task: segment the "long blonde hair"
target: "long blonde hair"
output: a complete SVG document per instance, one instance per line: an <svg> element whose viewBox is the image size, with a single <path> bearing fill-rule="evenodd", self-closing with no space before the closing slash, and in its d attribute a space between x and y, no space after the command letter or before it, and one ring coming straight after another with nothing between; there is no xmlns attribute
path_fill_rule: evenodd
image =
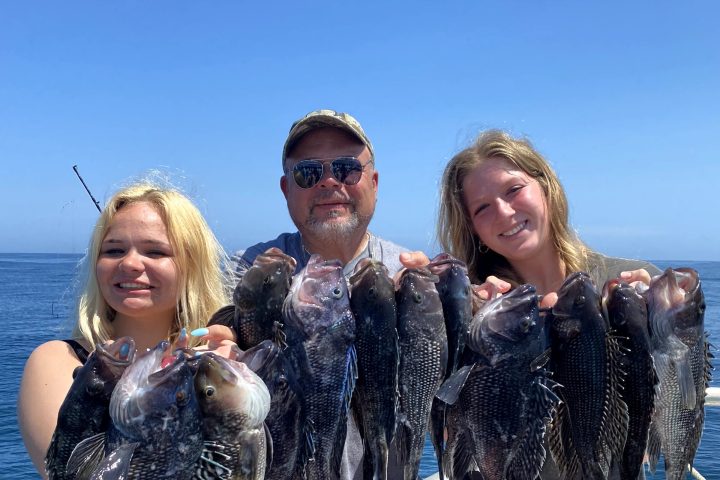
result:
<svg viewBox="0 0 720 480"><path fill-rule="evenodd" d="M116 312L107 304L101 293L96 274L96 265L104 238L116 213L125 206L139 202L146 202L154 206L165 223L179 277L176 319L168 335L171 340L175 339L183 327L191 330L205 325L213 313L228 302L224 282L222 264L227 264L227 256L199 211L187 197L175 189L163 187L147 181L141 181L119 190L106 204L93 230L85 260L86 278L85 288L79 299L77 309L77 322L72 333L75 338L84 338L92 347L114 337L112 321Z"/></svg>
<svg viewBox="0 0 720 480"><path fill-rule="evenodd" d="M549 214L550 232L554 246L565 266L566 274L587 269L589 249L577 236L569 225L567 197L557 176L546 160L536 151L528 140L513 138L505 132L498 130L488 130L480 133L472 145L455 155L446 166L442 178L437 227L438 239L444 250L467 263L471 281L482 284L489 275L496 275L517 284L525 282L504 257L491 250L484 253L479 252L480 241L474 230L471 218L466 209L462 189L464 179L475 168L490 158L501 158L511 163L537 181L541 187Z"/></svg>

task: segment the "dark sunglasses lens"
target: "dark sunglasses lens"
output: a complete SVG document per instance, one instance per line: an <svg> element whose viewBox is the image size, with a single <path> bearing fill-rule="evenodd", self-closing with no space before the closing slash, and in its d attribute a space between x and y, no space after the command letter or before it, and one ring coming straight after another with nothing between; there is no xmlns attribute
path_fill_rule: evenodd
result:
<svg viewBox="0 0 720 480"><path fill-rule="evenodd" d="M342 157L334 160L331 164L332 172L334 176L338 181L347 185L354 185L358 183L361 177L363 170L361 163L356 158L350 157Z"/></svg>
<svg viewBox="0 0 720 480"><path fill-rule="evenodd" d="M293 169L293 179L300 188L311 188L319 182L323 174L323 164L317 161L300 161Z"/></svg>

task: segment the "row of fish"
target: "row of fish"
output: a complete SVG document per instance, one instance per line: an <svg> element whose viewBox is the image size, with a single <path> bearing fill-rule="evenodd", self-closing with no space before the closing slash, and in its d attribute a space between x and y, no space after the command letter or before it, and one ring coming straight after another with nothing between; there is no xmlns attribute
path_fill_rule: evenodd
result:
<svg viewBox="0 0 720 480"><path fill-rule="evenodd" d="M272 458L271 440L263 422L270 408L270 393L261 379L243 363L209 353L199 356L183 351L171 353L169 343L164 341L145 355L136 356L134 340L128 336L113 343L98 345L85 364L76 370L73 383L60 409L56 429L46 456L46 471L49 479L156 479L163 478L192 479L232 478L237 479L261 479Z"/></svg>
<svg viewBox="0 0 720 480"><path fill-rule="evenodd" d="M586 273L569 275L553 309L541 310L535 289L528 284L483 305L473 317L471 287L464 264L443 253L426 268L408 270L393 284L382 265L366 259L358 264L346 290L339 263L314 257L293 280L294 261L278 250L270 250L257 259L235 289L234 305L214 321L235 327L242 349L269 338L282 347L303 387L296 392L305 404L307 433L316 449L301 458L314 460L298 467L312 478L338 478L349 406L364 437L364 478L386 478L390 445L393 440L407 480L416 478L426 432L430 432L442 477L459 478L478 470L483 478L538 478L548 456L558 471L547 476L565 478L638 478L644 475L643 459L647 454L652 472L663 454L667 478L682 478L698 447L704 418L704 398L711 372L709 346L704 329L704 300L697 272L687 269L669 270L655 279L644 293L614 279L599 291ZM280 439L288 425L276 425Z"/></svg>
<svg viewBox="0 0 720 480"><path fill-rule="evenodd" d="M540 311L533 286L525 285L485 304L470 322L468 342L460 368L442 385L437 396L449 405L446 418L448 439L443 451L441 471L449 478L463 478L467 472L479 471L482 479L536 479L542 472L543 478L580 479L644 479L643 459L647 453L651 470L654 474L660 455L664 455L666 478L682 480L697 451L704 420L704 399L711 372L709 346L704 329L704 300L697 272L687 269L668 270L654 279L644 293L616 280L607 283L600 294L587 274L577 272L568 277L558 292L558 302L548 311ZM543 470L548 446L557 471Z"/></svg>
<svg viewBox="0 0 720 480"><path fill-rule="evenodd" d="M296 261L275 248L257 257L234 291L233 304L217 312L209 322L233 327L240 348L230 360L211 354L167 353L167 344L136 360L131 338L98 348L78 374L59 415L58 427L46 460L52 478L161 478L340 479L349 414L353 416L363 439L363 478L388 479L388 464L394 448L406 480L416 480L427 432L435 446L441 478L536 479L546 463L556 465L558 478L640 478L646 451L653 472L662 453L668 478L682 478L697 449L704 419L704 393L710 378L709 348L703 325L704 300L696 272L682 269L665 271L643 294L617 281L608 282L601 295L586 274L575 273L566 280L553 309L541 310L535 288L527 284L484 304L473 314L473 295L465 264L447 255L439 255L425 268L405 270L394 283L381 263L365 258L347 282L340 263L312 256L305 269L293 276Z"/></svg>

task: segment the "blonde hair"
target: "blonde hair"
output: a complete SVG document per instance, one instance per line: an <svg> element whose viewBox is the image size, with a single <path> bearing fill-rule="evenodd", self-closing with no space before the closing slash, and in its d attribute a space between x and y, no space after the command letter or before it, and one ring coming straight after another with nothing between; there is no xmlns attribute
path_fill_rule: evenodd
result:
<svg viewBox="0 0 720 480"><path fill-rule="evenodd" d="M121 189L108 201L93 230L85 260L86 276L85 288L79 298L77 310L78 317L73 332L75 338L84 338L92 347L114 337L112 321L115 313L102 296L96 274L96 265L104 238L116 213L127 205L144 201L155 207L165 224L179 278L176 320L168 335L171 340L175 339L183 326L189 331L206 325L211 315L228 302L221 264L227 265L227 256L196 206L184 195L175 189L163 187L151 182L142 181Z"/></svg>
<svg viewBox="0 0 720 480"><path fill-rule="evenodd" d="M490 275L496 275L517 284L525 282L504 257L490 250L484 253L479 252L480 240L474 230L471 218L466 209L462 189L464 179L475 168L490 158L501 158L511 163L537 181L541 187L549 216L550 232L554 246L564 264L567 274L587 269L589 249L577 236L569 225L567 197L557 176L546 160L536 151L528 140L513 138L505 132L498 130L488 130L480 133L472 145L454 156L444 170L441 186L437 228L438 239L444 250L467 263L472 283L482 283Z"/></svg>

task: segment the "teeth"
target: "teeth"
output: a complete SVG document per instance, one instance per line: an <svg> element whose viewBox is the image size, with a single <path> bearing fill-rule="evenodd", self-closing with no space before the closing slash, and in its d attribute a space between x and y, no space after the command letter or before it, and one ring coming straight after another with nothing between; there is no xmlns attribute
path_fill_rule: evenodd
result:
<svg viewBox="0 0 720 480"><path fill-rule="evenodd" d="M509 236L513 235L517 233L523 229L525 225L525 221L514 228L502 234L504 236Z"/></svg>
<svg viewBox="0 0 720 480"><path fill-rule="evenodd" d="M119 286L124 289L144 289L149 288L149 286L144 284L134 283L120 283Z"/></svg>

